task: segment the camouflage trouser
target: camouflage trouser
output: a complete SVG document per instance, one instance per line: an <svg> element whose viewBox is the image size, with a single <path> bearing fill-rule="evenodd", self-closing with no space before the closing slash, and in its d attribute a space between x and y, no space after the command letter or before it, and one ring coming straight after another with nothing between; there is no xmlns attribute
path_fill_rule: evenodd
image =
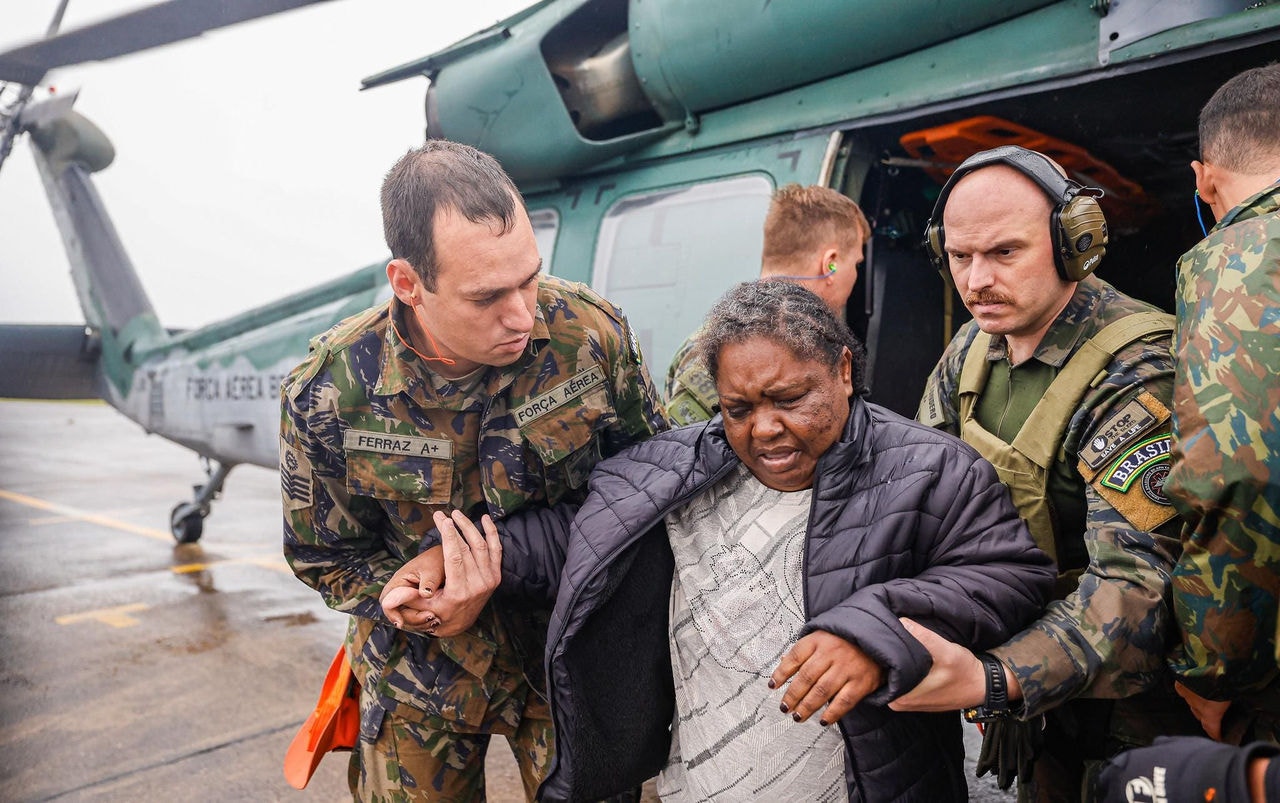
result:
<svg viewBox="0 0 1280 803"><path fill-rule="evenodd" d="M461 733L437 729L386 712L375 742L362 738L352 754L349 769L349 783L355 799L369 803L405 803L421 801L436 803L477 803L485 800L484 760L492 734L506 737L516 758L527 801L533 801L536 790L548 771L553 752L552 725L547 704L525 684L520 685L520 700L508 699L506 703L493 701L484 733ZM361 698L362 714L377 701L362 691ZM509 706L509 711L493 710ZM522 707L524 713L512 715Z"/></svg>

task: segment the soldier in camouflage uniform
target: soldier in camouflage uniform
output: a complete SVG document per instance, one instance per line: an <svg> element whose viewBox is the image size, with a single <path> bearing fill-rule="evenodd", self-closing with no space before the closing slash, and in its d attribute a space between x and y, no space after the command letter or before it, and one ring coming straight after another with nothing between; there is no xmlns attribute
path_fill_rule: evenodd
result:
<svg viewBox="0 0 1280 803"><path fill-rule="evenodd" d="M814 292L842 319L863 258L863 249L871 234L869 223L858 205L848 197L826 187L791 184L778 189L773 195L764 225L761 278L794 281ZM683 425L708 420L713 417L719 403L716 387L695 349L699 330L690 335L677 350L670 364L665 386L668 416L674 424Z"/></svg>
<svg viewBox="0 0 1280 803"><path fill-rule="evenodd" d="M928 380L918 420L962 437L995 464L1039 545L1058 560L1058 592L1039 620L1003 645L977 657L968 648L912 628L934 657L934 667L923 683L892 706L906 710L966 709L966 719L987 723L979 772L994 768L1003 787L1019 774L1019 800L1088 800L1087 783L1102 761L1125 747L1144 744L1163 733L1198 732L1194 718L1174 693L1165 661L1174 630L1168 606L1168 574L1177 558L1179 522L1161 486L1167 470L1173 366L1170 351L1171 317L1092 276L1106 240L1105 220L1095 202L1041 155L1015 147L979 153L959 167L941 195L930 225L930 249L945 278L954 283L975 319L959 329ZM1055 242L1071 243L1069 252L1055 252ZM1086 242L1075 226L1091 234Z"/></svg>
<svg viewBox="0 0 1280 803"><path fill-rule="evenodd" d="M353 615L346 648L361 689L361 729L350 772L353 795L367 801L472 801L484 799L483 759L491 733L510 739L530 801L548 767L553 746L542 668L547 612L489 605L469 631L436 638L429 622L418 632L397 629L382 614L378 596L387 580L417 549L435 511L456 509L501 517L519 509L584 498L586 478L597 461L666 428L657 396L622 312L582 285L544 276L531 225L515 186L491 157L456 143L432 141L402 158L388 174L382 192L384 227L393 258L387 267L394 299L340 323L313 341L311 354L285 381L282 402L281 474L285 513L284 552L297 577L320 592L330 607Z"/></svg>
<svg viewBox="0 0 1280 803"><path fill-rule="evenodd" d="M1277 653L1277 606L1280 602L1280 321L1280 64L1246 71L1221 86L1199 115L1201 160L1192 163L1200 199L1209 204L1218 222L1208 236L1179 260L1178 278L1173 465L1165 488L1186 520L1183 555L1174 572L1173 599L1186 644L1171 663L1209 734L1235 742L1257 738L1280 742L1280 665ZM1226 701L1235 701L1225 723Z"/></svg>

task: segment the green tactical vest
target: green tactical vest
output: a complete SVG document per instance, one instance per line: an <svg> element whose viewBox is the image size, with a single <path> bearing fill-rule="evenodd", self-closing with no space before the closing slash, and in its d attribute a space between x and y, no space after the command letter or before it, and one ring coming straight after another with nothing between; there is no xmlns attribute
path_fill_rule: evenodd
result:
<svg viewBox="0 0 1280 803"><path fill-rule="evenodd" d="M980 331L969 346L960 375L958 395L960 437L994 465L1001 481L1009 488L1013 502L1030 531L1037 545L1057 562L1065 533L1055 533L1047 491L1051 467L1062 445L1069 423L1089 389L1122 348L1146 336L1172 333L1175 319L1166 313L1148 312L1132 314L1109 324L1084 343L1057 374L1010 444L985 429L975 418L976 407L990 374L989 349L992 336ZM1059 599L1074 589L1082 570L1078 569L1059 576L1057 592Z"/></svg>

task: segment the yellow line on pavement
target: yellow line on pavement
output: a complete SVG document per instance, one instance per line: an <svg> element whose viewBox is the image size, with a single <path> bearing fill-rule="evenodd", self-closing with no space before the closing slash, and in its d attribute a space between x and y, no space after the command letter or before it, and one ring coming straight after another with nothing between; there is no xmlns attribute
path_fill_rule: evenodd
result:
<svg viewBox="0 0 1280 803"><path fill-rule="evenodd" d="M60 625L66 625L86 621L94 621L117 628L129 627L138 624L139 620L129 615L150 608L144 603L133 603L126 605L83 612L55 617L55 622Z"/></svg>
<svg viewBox="0 0 1280 803"><path fill-rule="evenodd" d="M0 489L0 498L30 507L57 514L59 521L76 520L151 538L171 544L175 541L171 534L155 529L135 525L105 516L91 513L71 507ZM271 557L232 558L218 561L181 564L172 567L172 571L179 574L187 574L201 571L212 565L223 565L235 563L252 565L291 575L292 571L282 557L278 555ZM49 522L49 518L41 518L40 522Z"/></svg>
<svg viewBox="0 0 1280 803"><path fill-rule="evenodd" d="M55 513L68 518L82 521L167 542L173 542L173 535L162 531L132 524L67 506L0 489L0 498L45 511Z"/></svg>

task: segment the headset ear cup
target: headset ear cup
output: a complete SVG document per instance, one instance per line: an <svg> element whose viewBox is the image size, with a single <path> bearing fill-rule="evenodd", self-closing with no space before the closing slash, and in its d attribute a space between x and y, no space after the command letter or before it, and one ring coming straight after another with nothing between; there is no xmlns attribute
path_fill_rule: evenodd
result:
<svg viewBox="0 0 1280 803"><path fill-rule="evenodd" d="M935 269L939 271L945 279L950 280L949 267L946 258L944 243L944 232L941 223L936 224L930 223L925 230L925 245L929 258Z"/></svg>
<svg viewBox="0 0 1280 803"><path fill-rule="evenodd" d="M1108 227L1102 210L1094 196L1077 195L1055 211L1053 230L1054 234L1055 260L1060 274L1065 281L1080 281L1092 273L1100 264L1108 243Z"/></svg>

